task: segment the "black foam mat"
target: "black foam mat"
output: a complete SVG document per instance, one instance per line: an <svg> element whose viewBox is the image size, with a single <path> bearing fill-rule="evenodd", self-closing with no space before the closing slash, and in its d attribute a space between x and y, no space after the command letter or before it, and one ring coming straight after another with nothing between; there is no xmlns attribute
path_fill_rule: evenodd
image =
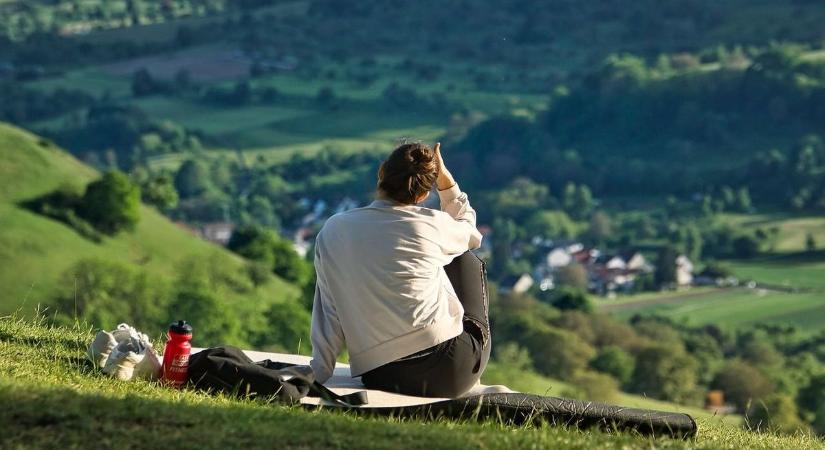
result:
<svg viewBox="0 0 825 450"><path fill-rule="evenodd" d="M382 407L372 408L368 406L350 409L360 414L389 415L397 417L408 417L429 420L444 418L467 420L485 420L489 419L515 425L530 423L540 423L581 428L596 428L608 431L633 431L646 436L658 436L687 439L696 436L698 429L695 421L689 414L630 408L594 402L518 393L501 393L480 395L419 405L399 407Z"/></svg>

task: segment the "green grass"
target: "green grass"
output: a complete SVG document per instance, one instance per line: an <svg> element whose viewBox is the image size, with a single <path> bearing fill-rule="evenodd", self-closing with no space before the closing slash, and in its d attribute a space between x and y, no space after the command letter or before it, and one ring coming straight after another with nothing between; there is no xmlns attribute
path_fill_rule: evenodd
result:
<svg viewBox="0 0 825 450"><path fill-rule="evenodd" d="M49 92L60 88L65 89L80 90L95 96L100 96L107 91L112 97L120 99L131 95L131 79L127 77L118 76L106 73L98 68L94 67L88 67L70 71L58 77L50 77L26 83L27 87L44 91Z"/></svg>
<svg viewBox="0 0 825 450"><path fill-rule="evenodd" d="M721 219L735 227L751 231L761 227L764 231L776 226L779 230L779 234L774 251L779 252L797 252L805 250L805 241L808 234L812 235L821 248L825 245L825 217L818 216L793 215L786 213L776 213L774 214L724 214Z"/></svg>
<svg viewBox="0 0 825 450"><path fill-rule="evenodd" d="M819 291L825 290L825 277L821 276L825 273L825 252L820 252L770 255L751 260L740 260L726 262L740 279L754 280L761 283L786 286L790 288L803 289L811 289Z"/></svg>
<svg viewBox="0 0 825 450"><path fill-rule="evenodd" d="M225 147L246 149L267 161L277 163L296 152L312 154L321 148L331 146L347 151L368 151L378 147L386 149L402 138L433 140L445 132L449 120L446 113L391 110L383 108L382 92L392 81L414 89L422 96L438 93L471 109L490 115L507 112L529 116L546 107L547 96L518 91L516 87L503 86L502 91L490 92L466 85L467 64L457 62L447 64L438 80L425 82L391 68L399 59L379 55L377 72L380 79L368 86L359 85L344 79L308 78L296 73L282 73L270 75L251 81L254 87L274 87L285 96L273 105L252 105L233 107L217 107L183 98L168 96L132 97L130 75L113 73L110 66L86 67L69 71L60 76L27 83L27 87L48 91L60 88L79 89L98 97L107 92L120 102L135 105L156 120L170 120L189 128L207 133L216 143L209 148L208 154L223 155ZM324 87L331 87L339 99L337 108L333 110L314 103L317 92ZM26 124L32 130L60 128L70 115ZM179 154L157 156L152 163L163 168L175 168L181 159ZM359 70L357 66L326 61L319 72ZM179 51L184 57L187 52L205 52L202 48ZM232 82L222 82L215 85L231 86ZM109 32L127 33L127 29ZM162 27L167 24L158 24L151 27ZM491 68L493 72L504 68Z"/></svg>
<svg viewBox="0 0 825 450"><path fill-rule="evenodd" d="M639 302L637 306L631 303L625 303L621 309L611 312L618 317L628 318L636 314L654 314L664 316L693 325L714 324L731 328L762 323L790 325L796 326L802 334L813 334L821 331L825 320L825 296L817 293L785 293L766 291L755 289L729 289L713 294L687 298L680 302L663 304L647 301Z"/></svg>
<svg viewBox="0 0 825 450"><path fill-rule="evenodd" d="M228 267L236 267L245 263L242 259L219 247L199 239L177 225L170 222L154 209L144 206L141 210L141 219L135 231L108 238L98 244L82 237L71 228L61 223L33 213L18 206L18 202L41 195L67 183L81 186L98 176L96 172L54 146L38 144L38 138L13 127L0 124L0 268L0 284L3 288L0 298L0 314L17 310L32 311L35 305L48 303L59 288L65 292L72 286L59 285L64 271L81 259L93 257L123 263L146 270L152 276L169 281L185 258L216 258ZM293 286L274 277L270 282L260 287L245 300L256 298L278 301L295 298L299 291Z"/></svg>
<svg viewBox="0 0 825 450"><path fill-rule="evenodd" d="M91 331L83 329L53 328L36 322L8 317L0 319L0 420L3 425L0 441L1 448L166 448L171 445L180 449L243 448L474 448L535 448L618 449L641 448L684 449L822 449L823 441L806 435L784 436L746 431L713 418L698 418L699 437L690 441L643 437L629 433L607 433L544 425L515 427L491 421L483 422L440 420L427 422L411 419L367 417L327 410L310 410L259 401L242 401L220 396L215 397L187 390L178 391L145 381L121 382L103 376L84 361L83 350L92 337Z"/></svg>

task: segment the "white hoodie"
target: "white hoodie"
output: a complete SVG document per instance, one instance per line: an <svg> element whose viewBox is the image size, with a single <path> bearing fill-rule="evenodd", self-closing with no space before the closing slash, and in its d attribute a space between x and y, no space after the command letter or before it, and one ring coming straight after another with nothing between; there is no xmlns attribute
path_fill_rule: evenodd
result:
<svg viewBox="0 0 825 450"><path fill-rule="evenodd" d="M311 339L313 351L311 364L318 382L325 382L332 374L336 359L346 344L352 375L357 376L400 358L436 345L461 334L463 311L443 268L457 256L480 245L481 236L476 227L476 216L466 196L456 185L449 189L439 192L441 211L413 205L401 205L385 200L376 200L368 206L336 214L327 221L317 237L315 251L316 287L312 315Z"/></svg>

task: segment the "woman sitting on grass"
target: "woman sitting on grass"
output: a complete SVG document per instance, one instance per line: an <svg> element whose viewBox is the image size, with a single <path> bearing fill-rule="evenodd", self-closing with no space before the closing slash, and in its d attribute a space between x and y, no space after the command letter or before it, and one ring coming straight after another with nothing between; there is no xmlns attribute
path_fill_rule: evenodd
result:
<svg viewBox="0 0 825 450"><path fill-rule="evenodd" d="M478 259L468 251L480 246L481 236L475 225L475 212L442 161L439 143L433 148L417 143L400 145L381 165L378 174L377 199L367 206L331 216L317 236L314 259L317 280L312 316L313 367L317 380L324 383L332 374L336 358L346 345L353 376L361 376L366 387L419 396L454 397L462 395L478 382L490 356L490 336L483 276ZM427 199L434 185L438 188L441 211L418 205Z"/></svg>

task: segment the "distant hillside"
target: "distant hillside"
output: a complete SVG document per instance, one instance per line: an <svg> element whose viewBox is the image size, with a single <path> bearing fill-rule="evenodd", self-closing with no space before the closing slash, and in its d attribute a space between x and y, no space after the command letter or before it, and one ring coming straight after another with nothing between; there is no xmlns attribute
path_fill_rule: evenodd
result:
<svg viewBox="0 0 825 450"><path fill-rule="evenodd" d="M81 186L94 179L98 173L47 141L6 124L0 124L0 268L0 284L3 288L0 298L0 315L20 309L23 314L31 314L37 304L48 304L58 291L68 292L73 288L60 284L65 271L80 260L92 258L123 264L148 273L148 284L173 283L174 275L185 262L193 259L210 260L228 272L245 266L244 260L222 248L201 240L168 220L151 207L142 206L140 221L135 231L104 239L100 245L88 240L64 224L33 213L19 206L19 202L44 194L66 184ZM222 300L257 317L274 303L298 299L299 289L273 276L269 281L244 294L229 293Z"/></svg>

